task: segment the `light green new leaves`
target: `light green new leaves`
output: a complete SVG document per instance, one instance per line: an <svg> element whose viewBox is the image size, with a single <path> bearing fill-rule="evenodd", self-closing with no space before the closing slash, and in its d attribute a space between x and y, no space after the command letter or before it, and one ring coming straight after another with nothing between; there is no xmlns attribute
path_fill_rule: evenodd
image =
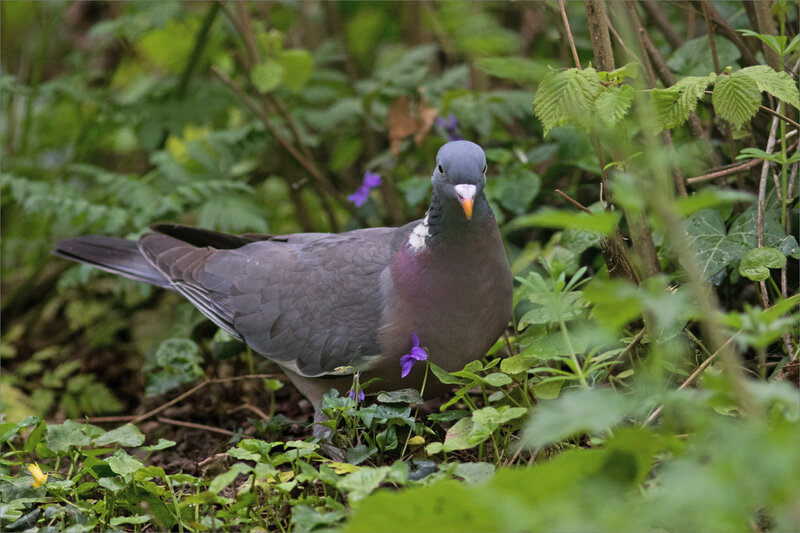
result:
<svg viewBox="0 0 800 533"><path fill-rule="evenodd" d="M308 81L312 73L314 65L313 58L307 50L299 49L289 49L281 52L277 59L268 59L253 67L250 76L251 81L256 89L261 93L269 93L282 85L294 92L299 91Z"/></svg>
<svg viewBox="0 0 800 533"><path fill-rule="evenodd" d="M754 281L765 281L770 275L769 268L783 268L787 261L785 255L775 248L764 247L750 250L742 257L739 266L739 274Z"/></svg>
<svg viewBox="0 0 800 533"><path fill-rule="evenodd" d="M689 115L696 107L699 100L703 95L706 87L716 79L716 75L712 74L702 77L690 76L682 79L670 88L664 89L652 89L651 94L651 101L655 109L659 126L662 130L673 128L688 120Z"/></svg>
<svg viewBox="0 0 800 533"><path fill-rule="evenodd" d="M498 408L487 407L474 411L470 417L462 418L448 430L443 444L435 442L426 446L427 453L434 454L442 451L446 452L469 449L485 441L498 428L510 421L521 417L527 413L527 408L502 406Z"/></svg>
<svg viewBox="0 0 800 533"><path fill-rule="evenodd" d="M609 123L614 124L620 121L627 113L630 108L634 95L634 89L629 85L620 85L622 86L609 88L602 92L595 102L596 111L600 118Z"/></svg>
<svg viewBox="0 0 800 533"><path fill-rule="evenodd" d="M717 113L722 118L738 129L757 113L761 100L761 92L755 80L743 71L739 71L727 76L720 76L715 85L712 95L712 102Z"/></svg>
<svg viewBox="0 0 800 533"><path fill-rule="evenodd" d="M712 96L712 103L718 115L738 129L756 114L761 103L761 93L766 92L788 104L797 107L800 96L796 84L786 72L777 72L765 64L745 68L732 73L728 71L722 75L711 74L702 77L690 76L683 78L671 87L664 89L652 89L651 94L651 101L655 109L660 129L668 129L677 127L686 121L709 85L714 85Z"/></svg>
<svg viewBox="0 0 800 533"><path fill-rule="evenodd" d="M582 70L572 68L555 74L543 81L538 88L534 101L534 111L544 126L545 137L553 127L573 122L588 128L588 121L593 114L595 101L604 89L595 69L589 68Z"/></svg>

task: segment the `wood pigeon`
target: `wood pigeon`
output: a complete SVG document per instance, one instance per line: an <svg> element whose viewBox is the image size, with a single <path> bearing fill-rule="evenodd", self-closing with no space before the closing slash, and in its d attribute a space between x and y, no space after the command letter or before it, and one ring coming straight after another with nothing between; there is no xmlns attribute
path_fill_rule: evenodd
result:
<svg viewBox="0 0 800 533"><path fill-rule="evenodd" d="M486 161L482 147L468 141L451 141L440 148L432 176L433 194L426 217L397 228L361 229L338 234L304 233L278 236L232 235L178 225L157 224L137 242L106 236L84 236L58 242L54 254L182 294L216 325L278 364L319 413L322 396L333 387L345 395L353 383L352 372L360 372L361 382L378 376L377 391L421 387L425 364L412 367L408 357L425 348L431 361L449 371L460 370L467 363L483 357L507 326L512 310L512 275L494 215L484 193ZM425 397L442 393L442 386L427 380Z"/></svg>

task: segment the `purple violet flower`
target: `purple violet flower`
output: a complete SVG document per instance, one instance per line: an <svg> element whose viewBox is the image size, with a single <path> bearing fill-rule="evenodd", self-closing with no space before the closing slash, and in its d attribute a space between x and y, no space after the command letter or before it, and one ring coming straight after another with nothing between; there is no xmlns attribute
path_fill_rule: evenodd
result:
<svg viewBox="0 0 800 533"><path fill-rule="evenodd" d="M348 393L348 396L352 399L359 401L364 401L365 397L365 394L363 390L359 389L357 397L356 396L355 390L351 388Z"/></svg>
<svg viewBox="0 0 800 533"><path fill-rule="evenodd" d="M412 345L411 352L402 356L400 359L401 371L401 378L405 377L410 373L411 369L416 361L425 361L428 357L427 351L419 346L420 342L419 337L414 333L411 334Z"/></svg>
<svg viewBox="0 0 800 533"><path fill-rule="evenodd" d="M362 184L355 192L347 197L347 199L353 202L357 207L361 207L367 200L371 189L381 184L381 179L380 175L376 173L366 172L363 179Z"/></svg>
<svg viewBox="0 0 800 533"><path fill-rule="evenodd" d="M458 122L456 117L451 112L447 118L437 117L435 121L437 127L444 130L450 136L450 141L463 140L463 139L458 130Z"/></svg>

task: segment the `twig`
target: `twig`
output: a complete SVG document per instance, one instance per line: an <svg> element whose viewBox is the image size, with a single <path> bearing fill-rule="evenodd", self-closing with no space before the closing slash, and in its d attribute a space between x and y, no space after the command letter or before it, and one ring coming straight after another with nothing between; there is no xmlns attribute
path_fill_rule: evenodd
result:
<svg viewBox="0 0 800 533"><path fill-rule="evenodd" d="M610 71L614 69L614 61L613 50L609 35L608 20L602 0L585 0L585 7L587 16L595 63L598 70L605 71Z"/></svg>
<svg viewBox="0 0 800 533"><path fill-rule="evenodd" d="M561 196L569 202L580 209L585 213L592 214L590 210L574 199L569 196L560 189L555 189L555 192Z"/></svg>
<svg viewBox="0 0 800 533"><path fill-rule="evenodd" d="M726 341L716 352L712 354L702 363L698 367L678 388L679 391L685 388L695 380L728 345L735 339L739 332L737 332ZM643 422L642 427L649 425L663 410L664 405L661 405L649 415L647 419Z"/></svg>
<svg viewBox="0 0 800 533"><path fill-rule="evenodd" d="M640 3L649 16L665 37L673 49L679 48L685 41L680 37L659 7L657 2L650 0L642 0Z"/></svg>
<svg viewBox="0 0 800 533"><path fill-rule="evenodd" d="M252 374L243 376L236 376L228 378L222 378L208 379L202 382L169 401L152 410L131 419L131 424L137 424L148 419L194 394L205 387L210 384L219 384L250 379L273 379L278 376L271 374Z"/></svg>
<svg viewBox="0 0 800 533"><path fill-rule="evenodd" d="M233 436L236 434L231 431L211 426L182 421L169 418L159 417L156 421L163 423L184 427L206 431L220 434L228 436Z"/></svg>
<svg viewBox="0 0 800 533"><path fill-rule="evenodd" d="M717 50L714 30L714 26L708 6L708 0L701 0L702 9L707 28L707 33L710 45L710 49L715 73L719 74L721 71Z"/></svg>
<svg viewBox="0 0 800 533"><path fill-rule="evenodd" d="M514 356L515 354L511 345L509 337L507 332L508 331L504 332L504 336L507 348L508 348L509 354L510 356Z"/></svg>
<svg viewBox="0 0 800 533"><path fill-rule="evenodd" d="M573 36L572 35L563 0L558 0L558 2L563 22L574 61L577 69L581 70L580 60L577 52Z"/></svg>
<svg viewBox="0 0 800 533"><path fill-rule="evenodd" d="M195 39L195 43L188 61L176 89L175 94L180 97L185 94L190 80L205 47L209 31L215 20L220 8L220 2L212 2L209 7L205 17Z"/></svg>
<svg viewBox="0 0 800 533"><path fill-rule="evenodd" d="M248 410L258 415L263 421L268 421L272 418L262 410L257 407L252 405L248 403L245 403L230 411L231 414L242 410Z"/></svg>
<svg viewBox="0 0 800 533"><path fill-rule="evenodd" d="M698 176L686 179L686 184L692 184L711 180L722 177L728 176L751 168L758 165L763 160L759 159L754 159L745 163L730 166L721 170Z"/></svg>
<svg viewBox="0 0 800 533"><path fill-rule="evenodd" d="M216 66L212 66L211 71L236 94L239 98L260 120L286 151L290 153L309 173L314 180L323 191L331 196L356 219L363 220L357 212L354 205L347 201L339 191L335 189L317 167L300 152L296 147L286 140L274 125L270 122L269 118L253 99L225 73Z"/></svg>
<svg viewBox="0 0 800 533"><path fill-rule="evenodd" d="M770 161L764 160L762 166L761 174L759 184L758 198L757 227L757 240L759 249L764 246L764 223L766 200L766 187ZM778 117L774 117L772 123L769 136L766 147L766 153L770 154L774 148L776 141L778 121ZM769 309L769 299L765 280L759 283L761 298L764 310Z"/></svg>

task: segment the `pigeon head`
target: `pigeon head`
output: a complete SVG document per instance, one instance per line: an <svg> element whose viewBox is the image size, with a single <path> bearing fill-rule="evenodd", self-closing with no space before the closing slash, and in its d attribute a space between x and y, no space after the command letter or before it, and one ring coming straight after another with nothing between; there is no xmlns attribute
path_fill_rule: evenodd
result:
<svg viewBox="0 0 800 533"><path fill-rule="evenodd" d="M486 181L486 159L483 149L476 144L469 141L461 140L450 142L441 147L436 158L436 165L432 178L433 187L437 194L448 201L455 201L459 202L468 221L472 218L474 204L477 198L482 194Z"/></svg>

